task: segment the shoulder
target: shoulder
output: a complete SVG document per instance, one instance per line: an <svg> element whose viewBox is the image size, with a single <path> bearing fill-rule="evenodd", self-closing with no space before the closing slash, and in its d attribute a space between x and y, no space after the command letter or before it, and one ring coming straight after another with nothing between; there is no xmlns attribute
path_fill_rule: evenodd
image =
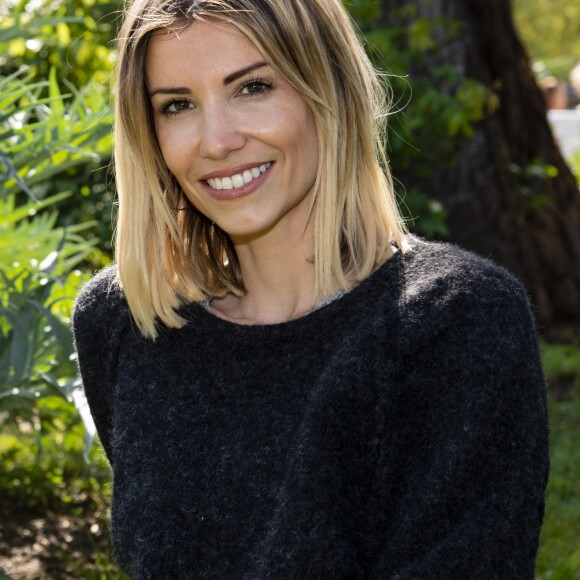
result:
<svg viewBox="0 0 580 580"><path fill-rule="evenodd" d="M489 295L495 295L503 293L512 294L521 294L523 290L522 284L508 271L491 260L483 257L450 243L430 242L411 235L409 242L409 249L405 256L407 283L407 289L410 295L420 295L424 293L446 296L465 293L479 295L483 298Z"/></svg>
<svg viewBox="0 0 580 580"><path fill-rule="evenodd" d="M76 335L89 327L93 333L100 327L107 327L129 317L129 310L118 278L117 267L113 265L100 271L82 288L76 298L73 313L73 327Z"/></svg>
<svg viewBox="0 0 580 580"><path fill-rule="evenodd" d="M451 326L486 325L491 318L500 316L520 318L527 324L532 320L526 293L521 283L508 271L492 261L449 243L430 242L411 236L409 240L409 249L404 255L402 303L403 317L408 326L417 326L431 334L440 332Z"/></svg>
<svg viewBox="0 0 580 580"><path fill-rule="evenodd" d="M427 300L440 306L460 300L484 301L501 300L507 297L524 298L525 292L521 283L508 271L491 260L449 243L429 242L411 235L408 250L404 258L405 294L409 301L419 302Z"/></svg>
<svg viewBox="0 0 580 580"><path fill-rule="evenodd" d="M114 305L120 306L125 301L123 292L121 288L116 265L112 265L100 271L94 276L82 287L75 301L75 311L82 312L86 310L101 309L110 307Z"/></svg>

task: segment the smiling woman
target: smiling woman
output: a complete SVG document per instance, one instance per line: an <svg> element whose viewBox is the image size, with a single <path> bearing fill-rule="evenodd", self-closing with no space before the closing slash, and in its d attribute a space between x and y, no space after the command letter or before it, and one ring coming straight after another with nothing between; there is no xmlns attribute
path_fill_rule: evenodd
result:
<svg viewBox="0 0 580 580"><path fill-rule="evenodd" d="M119 275L136 324L146 336L157 336L156 320L172 328L184 325L179 304L211 298L214 312L241 322L268 323L284 321L308 312L315 304L364 280L392 254L391 240L404 252L406 245L403 226L397 210L382 144L382 129L386 112L384 91L340 2L302 3L267 2L257 7L253 1L174 2L146 0L131 4L121 36L115 158L120 209L116 243ZM233 177L260 168L257 183L233 188ZM221 190L210 186L208 179L220 178Z"/></svg>
<svg viewBox="0 0 580 580"><path fill-rule="evenodd" d="M265 61L253 43L229 25L197 21L178 33L166 30L154 34L149 43L146 65L146 81L152 105L156 134L164 161L192 206L226 233L235 245L242 269L247 263L245 257L259 238L261 245L277 252L290 243L294 246L293 254L307 270L311 269L313 219L309 216L313 199L312 192L318 169L318 140L314 116L301 95ZM304 308L312 307L313 287L304 298ZM219 311L218 301L214 300L213 309ZM206 50L217 46L220 50ZM300 257L297 248L303 248Z"/></svg>
<svg viewBox="0 0 580 580"><path fill-rule="evenodd" d="M134 578L445 579L532 578L547 477L547 432L544 383L529 306L521 285L500 267L450 245L429 243L407 234L398 213L381 139L386 110L384 92L340 0L137 0L128 7L119 43L115 155L119 208L115 266L98 274L78 296L73 321L80 371L90 407L114 475L112 516L113 548L120 566Z"/></svg>

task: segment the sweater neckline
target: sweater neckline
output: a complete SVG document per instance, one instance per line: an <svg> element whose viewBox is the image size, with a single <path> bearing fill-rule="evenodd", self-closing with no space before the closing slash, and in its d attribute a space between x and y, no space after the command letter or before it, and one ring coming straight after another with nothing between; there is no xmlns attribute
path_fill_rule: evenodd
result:
<svg viewBox="0 0 580 580"><path fill-rule="evenodd" d="M363 300L365 295L372 291L379 284L386 288L388 281L393 278L394 274L397 270L397 266L403 258L403 252L398 250L388 260L367 278L349 290L341 293L332 299L324 301L313 309L301 316L287 321L264 324L259 323L253 324L238 323L221 318L208 310L203 303L196 302L191 305L196 314L197 322L213 328L217 331L247 334L254 333L261 334L292 332L302 330L327 318L336 316L338 312L356 302ZM409 245L408 249L405 254L413 251L413 246ZM412 236L407 236L410 243Z"/></svg>

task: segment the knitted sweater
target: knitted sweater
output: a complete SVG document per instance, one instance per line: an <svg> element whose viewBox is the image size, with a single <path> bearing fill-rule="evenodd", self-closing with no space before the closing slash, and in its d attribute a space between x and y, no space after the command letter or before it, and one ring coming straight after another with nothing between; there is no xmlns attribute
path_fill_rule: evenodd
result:
<svg viewBox="0 0 580 580"><path fill-rule="evenodd" d="M79 295L73 317L80 370L90 407L113 472L112 532L114 553L121 567L134 579L440 579L532 579L548 470L545 388L532 319L523 287L502 268L453 246L411 238L411 250L396 255L366 280L336 300L296 320L272 325L240 325L220 319L196 303L182 309L189 324L178 330L163 327L156 342L142 338L133 323L113 268L98 274Z"/></svg>

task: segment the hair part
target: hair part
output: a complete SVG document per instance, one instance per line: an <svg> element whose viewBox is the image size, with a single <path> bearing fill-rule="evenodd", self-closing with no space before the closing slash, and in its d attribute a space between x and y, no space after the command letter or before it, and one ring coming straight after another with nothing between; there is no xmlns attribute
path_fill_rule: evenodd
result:
<svg viewBox="0 0 580 580"><path fill-rule="evenodd" d="M319 168L313 189L312 206L315 234L314 262L316 297L321 300L364 280L392 254L391 241L404 251L406 231L397 207L383 142L387 111L386 92L364 49L350 18L339 0L135 0L127 9L119 40L115 135L115 163L119 205L116 239L116 254L119 276L134 320L144 336L155 339L159 323L176 329L186 323L177 311L182 304L231 293L242 297L245 291L235 248L226 233L193 207L166 166L156 139L152 108L146 91L145 66L148 43L154 31L189 26L198 19L230 24L251 41L271 65L301 95L313 113L319 142Z"/></svg>

